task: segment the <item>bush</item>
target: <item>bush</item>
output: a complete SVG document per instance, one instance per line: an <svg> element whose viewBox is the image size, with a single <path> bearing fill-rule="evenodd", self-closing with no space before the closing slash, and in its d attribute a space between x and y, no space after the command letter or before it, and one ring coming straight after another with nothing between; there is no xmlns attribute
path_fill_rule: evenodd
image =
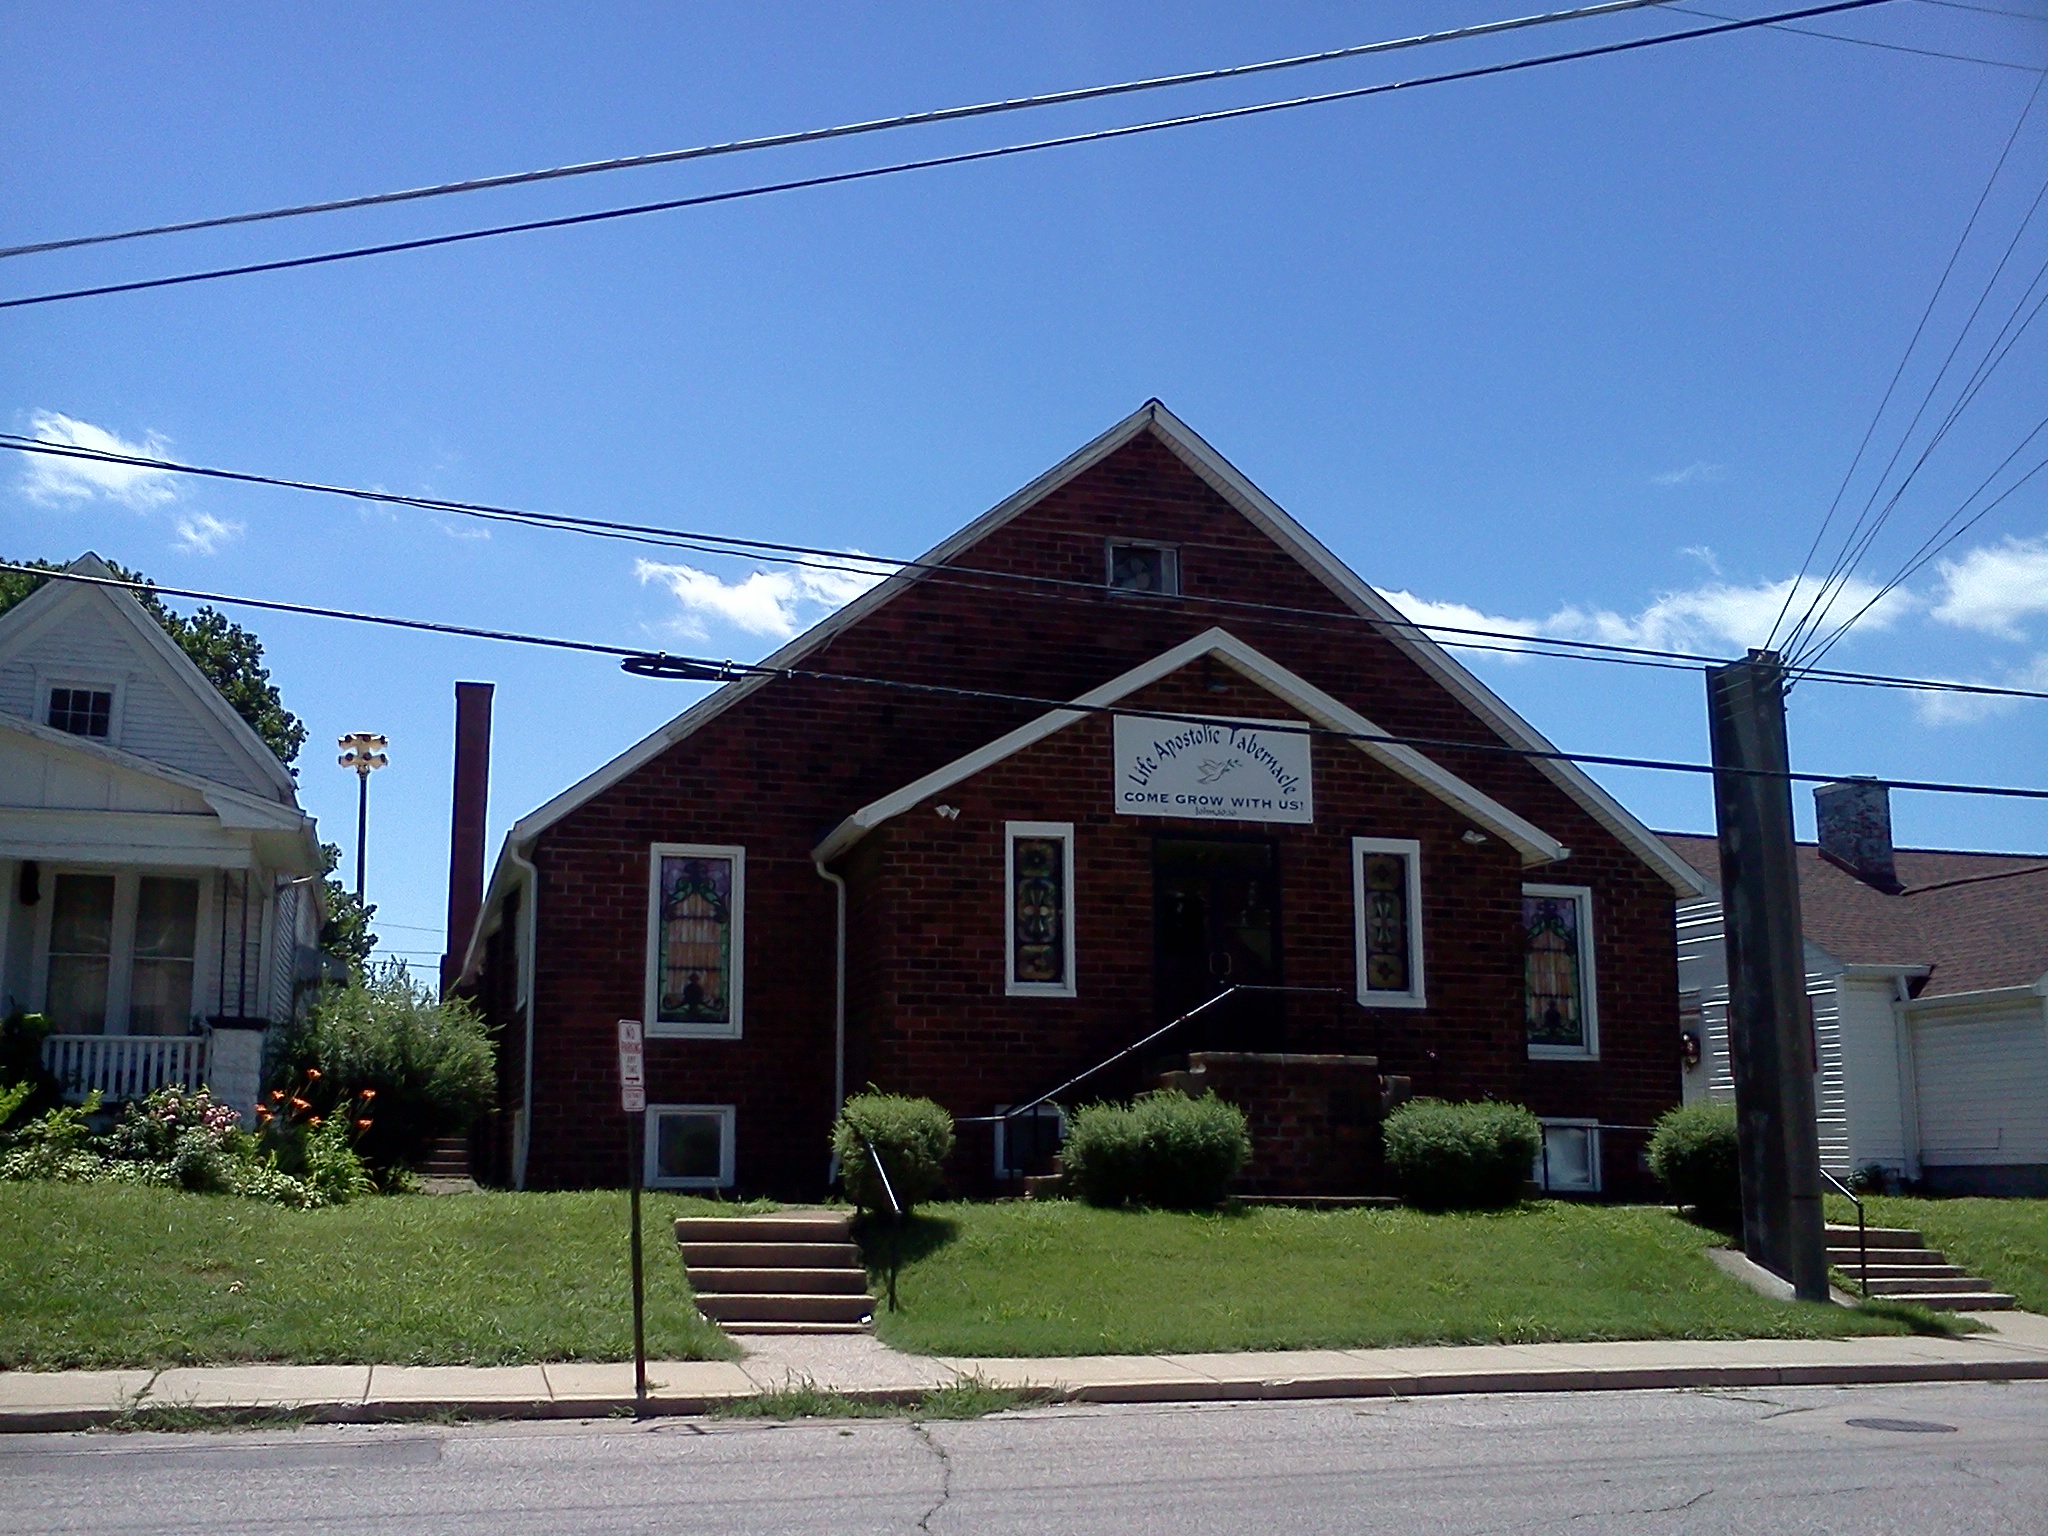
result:
<svg viewBox="0 0 2048 1536"><path fill-rule="evenodd" d="M886 1213L890 1206L868 1150L870 1144L881 1159L890 1187L904 1213L938 1193L955 1138L953 1118L931 1099L883 1094L872 1091L848 1098L833 1129L832 1145L847 1198L866 1212Z"/></svg>
<svg viewBox="0 0 2048 1536"><path fill-rule="evenodd" d="M1542 1146L1542 1128L1535 1116L1522 1105L1488 1102L1454 1103L1420 1098L1398 1107L1384 1122L1385 1164L1404 1201L1424 1210L1498 1209L1517 1203Z"/></svg>
<svg viewBox="0 0 2048 1536"><path fill-rule="evenodd" d="M375 1122L364 1129L356 1150L378 1171L420 1165L436 1139L466 1132L494 1101L495 1052L485 1024L466 1000L439 1002L400 965L327 992L302 1024L282 1033L271 1062L272 1079L301 1081L294 1093L309 1100L316 1115L347 1120L353 1106L367 1094L375 1099Z"/></svg>
<svg viewBox="0 0 2048 1536"><path fill-rule="evenodd" d="M1725 1228L1739 1226L1741 1207L1737 1117L1733 1104L1704 1102L1668 1110L1657 1122L1647 1149L1651 1170L1663 1184L1675 1204L1692 1207L1697 1220Z"/></svg>
<svg viewBox="0 0 2048 1536"><path fill-rule="evenodd" d="M1062 1150L1068 1181L1087 1203L1100 1206L1138 1205L1182 1210L1209 1209L1223 1202L1252 1149L1243 1111L1208 1092L1197 1100L1176 1089L1142 1095L1130 1105L1098 1104L1078 1110Z"/></svg>
<svg viewBox="0 0 2048 1536"><path fill-rule="evenodd" d="M24 1102L15 1108L31 1116L40 1115L61 1105L61 1085L42 1063L42 1045L51 1028L45 1016L17 1011L0 1021L0 1084L25 1086L28 1090Z"/></svg>

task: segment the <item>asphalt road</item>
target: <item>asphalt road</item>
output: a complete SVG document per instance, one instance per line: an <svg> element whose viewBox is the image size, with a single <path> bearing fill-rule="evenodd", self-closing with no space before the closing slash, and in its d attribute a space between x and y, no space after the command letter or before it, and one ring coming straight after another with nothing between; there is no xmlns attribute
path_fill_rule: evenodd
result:
<svg viewBox="0 0 2048 1536"><path fill-rule="evenodd" d="M1857 1536L2048 1533L2048 1384L1460 1397L1281 1404L1046 1409L971 1422L811 1421L785 1426L738 1421L311 1428L267 1433L27 1435L0 1440L0 1531L122 1533L511 1533L714 1532L718 1533L1011 1532L1197 1536L1207 1532L1604 1533L1853 1533Z"/></svg>

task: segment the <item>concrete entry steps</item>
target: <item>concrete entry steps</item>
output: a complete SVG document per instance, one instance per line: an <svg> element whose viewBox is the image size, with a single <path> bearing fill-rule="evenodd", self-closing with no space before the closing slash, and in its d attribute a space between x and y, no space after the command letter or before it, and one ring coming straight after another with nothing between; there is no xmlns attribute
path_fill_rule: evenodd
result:
<svg viewBox="0 0 2048 1536"><path fill-rule="evenodd" d="M850 1241L850 1210L791 1210L763 1216L677 1218L674 1231L701 1313L730 1333L865 1333L872 1322L873 1306L856 1246Z"/></svg>
<svg viewBox="0 0 2048 1536"><path fill-rule="evenodd" d="M1869 1228L1860 1247L1855 1226L1829 1224L1825 1230L1829 1265L1853 1282L1861 1282L1863 1247L1868 1251L1868 1290L1872 1297L1909 1302L1937 1311L1993 1311L2013 1309L2016 1299L1946 1261L1944 1253L1926 1247L1922 1234L1914 1229Z"/></svg>

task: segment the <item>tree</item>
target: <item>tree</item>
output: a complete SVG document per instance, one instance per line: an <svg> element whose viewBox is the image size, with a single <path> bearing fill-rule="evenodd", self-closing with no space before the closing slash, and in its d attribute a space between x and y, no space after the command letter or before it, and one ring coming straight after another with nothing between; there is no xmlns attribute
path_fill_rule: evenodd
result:
<svg viewBox="0 0 2048 1536"><path fill-rule="evenodd" d="M262 663L263 647L255 635L206 605L188 617L171 612L147 585L148 578L108 563L121 580L145 583L145 590L135 594L140 603L286 767L293 763L308 734L305 725L282 705L281 696ZM0 614L5 612L46 583L49 577L20 571L0 570ZM63 566L40 560L19 561L39 572L60 572Z"/></svg>
<svg viewBox="0 0 2048 1536"><path fill-rule="evenodd" d="M360 977L367 965L379 937L369 929L377 906L360 901L354 892L332 877L341 855L339 845L321 844L326 874L324 899L327 916L319 936L319 947L325 952L347 962L352 972Z"/></svg>

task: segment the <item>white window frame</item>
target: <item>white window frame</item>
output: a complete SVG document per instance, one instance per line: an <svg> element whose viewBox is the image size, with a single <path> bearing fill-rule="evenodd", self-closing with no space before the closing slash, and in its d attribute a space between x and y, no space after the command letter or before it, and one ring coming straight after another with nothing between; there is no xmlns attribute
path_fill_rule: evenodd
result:
<svg viewBox="0 0 2048 1536"><path fill-rule="evenodd" d="M1603 1156L1600 1126L1597 1119L1574 1117L1542 1117L1540 1121L1544 1139L1532 1170L1532 1179L1547 1193L1582 1194L1599 1194L1603 1187L1602 1167ZM1553 1185L1549 1179L1547 1159L1549 1136L1553 1129L1585 1130L1587 1137L1589 1184L1581 1187L1561 1187Z"/></svg>
<svg viewBox="0 0 2048 1536"><path fill-rule="evenodd" d="M105 692L111 694L108 734L103 738L80 735L77 739L97 742L110 747L120 747L125 697L125 678L58 672L45 672L38 669L36 681L38 686L36 724L50 729L49 720L53 692L59 688L76 691Z"/></svg>
<svg viewBox="0 0 2048 1536"><path fill-rule="evenodd" d="M1150 539L1112 537L1105 540L1105 584L1111 591L1131 596L1151 598L1179 598L1182 592L1179 546ZM1166 590L1144 592L1130 588L1120 588L1115 585L1115 553L1120 547L1158 551L1166 557L1162 567L1168 583Z"/></svg>
<svg viewBox="0 0 2048 1536"><path fill-rule="evenodd" d="M1077 995L1075 895L1077 887L1074 828L1071 822L1010 821L1005 823L1002 937L1006 996L1074 999ZM1057 983L1019 981L1015 972L1015 844L1019 837L1056 839L1062 841L1065 884L1063 917L1064 981Z"/></svg>
<svg viewBox="0 0 2048 1536"><path fill-rule="evenodd" d="M643 1013L648 1038L703 1039L739 1039L743 1037L745 896L745 847L738 845L707 845L680 843L649 844L647 927ZM660 995L660 862L666 857L730 858L733 871L731 903L731 973L728 979L730 1021L726 1024L658 1023Z"/></svg>
<svg viewBox="0 0 2048 1536"><path fill-rule="evenodd" d="M1019 1171L1008 1166L1007 1132L1012 1120L1004 1117L1010 1106L1005 1103L995 1106L996 1119L994 1125L994 1174L999 1179L1017 1176ZM1020 1121L1041 1118L1051 1118L1057 1122L1062 1145L1070 1128L1064 1109L1053 1103L1046 1103L1013 1118Z"/></svg>
<svg viewBox="0 0 2048 1536"><path fill-rule="evenodd" d="M1524 884L1522 895L1554 898L1570 896L1577 900L1584 1036L1584 1046L1566 1046L1527 1044L1528 1057L1532 1060L1598 1061L1599 1057L1598 990L1595 956L1597 946L1593 920L1593 891L1587 886ZM1524 1020L1526 1016L1526 952L1520 958L1525 996ZM1527 930L1522 930L1525 947Z"/></svg>
<svg viewBox="0 0 2048 1536"><path fill-rule="evenodd" d="M220 978L217 952L220 940L220 871L155 865L117 866L46 862L40 866L41 897L28 917L29 961L28 990L31 1013L47 1008L56 881L61 876L110 876L115 884L106 1008L97 1034L125 1037L129 1035L138 899L144 877L190 881L198 885L193 963L191 1017L202 1019L210 1014L203 1000L217 989Z"/></svg>
<svg viewBox="0 0 2048 1536"><path fill-rule="evenodd" d="M1426 1008L1426 996L1421 889L1421 847L1420 840L1356 837L1351 840L1354 923L1354 959L1357 1002L1363 1007ZM1406 857L1407 883L1406 900L1410 988L1401 992L1368 988L1364 864L1367 853L1394 853Z"/></svg>
<svg viewBox="0 0 2048 1536"><path fill-rule="evenodd" d="M724 1189L732 1187L735 1180L735 1151L736 1107L731 1104L650 1104L644 1118L643 1141L643 1183L650 1188L675 1189ZM713 1116L720 1120L720 1167L717 1177L665 1177L659 1173L658 1158L660 1118L664 1115L690 1115Z"/></svg>

